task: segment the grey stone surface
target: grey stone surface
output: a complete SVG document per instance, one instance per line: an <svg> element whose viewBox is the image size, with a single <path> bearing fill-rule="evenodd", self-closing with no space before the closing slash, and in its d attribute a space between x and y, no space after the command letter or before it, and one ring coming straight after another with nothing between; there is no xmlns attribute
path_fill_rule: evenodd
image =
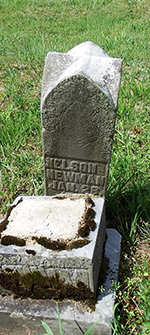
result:
<svg viewBox="0 0 150 335"><path fill-rule="evenodd" d="M42 124L43 132L43 141L45 172L45 180L46 194L51 195L63 192L80 193L89 193L102 196L105 194L114 130L118 97L120 83L122 60L109 57L102 49L90 42L84 42L66 53L49 52L46 58L43 77L41 105Z"/></svg>
<svg viewBox="0 0 150 335"><path fill-rule="evenodd" d="M7 237L7 229L8 231L8 236L14 236L15 231L15 237L21 237L26 240L26 244L24 247L20 247L13 245L7 246L0 244L0 271L17 271L21 273L26 273L35 271L39 271L44 275L51 277L57 273L59 273L61 279L70 284L76 285L78 281L84 282L90 289L96 293L100 266L102 257L105 238L106 223L105 218L104 198L94 198L95 207L94 205L96 229L89 234L89 244L79 248L70 250L55 251L44 247L32 240L32 236L36 236L36 230L41 225L41 236L47 236L47 231L44 232L45 226L45 222L49 223L49 231L53 225L53 221L52 224L47 221L48 217L48 212L52 211L51 205L52 199L51 197L35 197L22 197L22 202L15 201L16 207L12 204L13 209L8 219L8 228L1 234ZM72 208L72 200L68 201L68 207L70 206L70 212L73 217ZM61 216L63 221L63 214L61 209L59 215L58 212L59 208L57 208L56 216ZM27 254L26 250L34 250L37 254ZM59 224L57 228L58 233L54 235L59 236ZM14 227L14 233L9 225ZM64 231L66 223L64 220ZM24 209L28 209L26 214ZM68 236L70 236L70 232L68 230ZM62 205L63 200L59 200L61 203ZM36 221L38 217L40 221ZM63 229L63 225L61 225L61 229Z"/></svg>
<svg viewBox="0 0 150 335"><path fill-rule="evenodd" d="M113 323L113 312L115 297L114 284L118 279L118 273L120 253L121 243L121 237L119 233L113 229L107 229L107 233L108 237L106 242L104 258L108 264L108 268L106 274L106 278L103 286L104 290L99 295L97 301L96 308L94 312L89 311L84 307L70 301L66 301L59 303L59 307L63 330L68 335L82 335L90 326L92 324L99 320L92 333L94 335L111 335L112 333L110 323ZM45 319L47 323L55 334L59 333L57 312L56 311L56 305L54 301L45 300L33 300L29 299L25 300L17 299L13 299L13 296L6 296L4 297L0 296L0 332L4 335L15 335L26 334L26 329L29 328L33 335L42 335L44 332L41 324L41 320Z"/></svg>

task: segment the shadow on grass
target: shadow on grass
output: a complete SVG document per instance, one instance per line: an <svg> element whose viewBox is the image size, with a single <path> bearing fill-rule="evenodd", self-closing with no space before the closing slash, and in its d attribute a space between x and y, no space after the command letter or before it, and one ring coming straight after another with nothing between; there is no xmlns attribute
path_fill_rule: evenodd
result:
<svg viewBox="0 0 150 335"><path fill-rule="evenodd" d="M133 183L129 185L128 190L124 191L120 189L110 193L108 188L106 195L106 210L107 226L112 227L116 229L121 233L123 240L128 241L130 245L134 244L136 240L136 233L141 232L144 234L148 233L147 228L147 223L150 223L150 182L142 186L138 183Z"/></svg>

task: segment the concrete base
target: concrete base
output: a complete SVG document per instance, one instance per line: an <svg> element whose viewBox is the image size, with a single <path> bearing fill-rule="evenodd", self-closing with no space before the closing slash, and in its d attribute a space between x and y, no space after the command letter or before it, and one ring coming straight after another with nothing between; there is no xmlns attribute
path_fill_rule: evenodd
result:
<svg viewBox="0 0 150 335"><path fill-rule="evenodd" d="M87 311L86 308L71 301L66 301L59 303L59 307L63 330L66 335L81 335L94 323L99 320L98 324L94 328L91 334L96 335L110 335L112 334L110 322L111 324L113 321L113 310L115 297L114 282L117 282L120 255L121 241L121 236L115 229L107 229L107 234L108 236L105 247L104 261L106 261L108 265L105 281L103 285L103 290L99 295L97 301L96 308L94 312ZM27 334L27 329L31 330L33 335L41 335L45 332L40 322L44 319L51 328L55 335L59 333L58 319L56 309L56 305L54 301L45 300L33 300L29 299L25 300L18 299L14 301L13 296L4 296L0 295L0 334L5 335L14 335Z"/></svg>

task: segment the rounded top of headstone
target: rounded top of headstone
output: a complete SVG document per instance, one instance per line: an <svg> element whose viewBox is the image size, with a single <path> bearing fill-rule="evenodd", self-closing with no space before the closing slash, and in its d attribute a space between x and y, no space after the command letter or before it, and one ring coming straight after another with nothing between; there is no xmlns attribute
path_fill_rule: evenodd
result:
<svg viewBox="0 0 150 335"><path fill-rule="evenodd" d="M105 57L109 57L107 53L102 49L98 46L92 42L90 41L86 41L84 42L79 44L66 53L77 58L83 57L84 56L88 56Z"/></svg>

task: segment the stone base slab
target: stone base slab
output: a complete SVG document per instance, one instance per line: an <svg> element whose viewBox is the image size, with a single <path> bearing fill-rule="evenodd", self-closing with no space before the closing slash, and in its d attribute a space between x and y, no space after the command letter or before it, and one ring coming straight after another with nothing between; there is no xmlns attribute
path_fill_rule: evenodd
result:
<svg viewBox="0 0 150 335"><path fill-rule="evenodd" d="M113 321L113 312L115 297L114 283L117 282L121 245L121 236L115 229L107 229L107 239L105 247L104 261L107 262L108 266L102 292L98 296L95 312L88 311L80 305L71 301L66 301L59 303L59 307L63 330L65 334L81 335L94 323L99 320L98 324L94 328L92 332L93 335L112 335L111 324ZM28 329L32 331L32 335L43 335L44 330L41 324L41 320L45 320L55 334L59 334L58 319L56 309L56 305L54 301L45 300L33 300L29 299L25 300L19 299L13 299L13 296L4 296L0 295L0 332L4 335L14 335L27 334L26 330Z"/></svg>
<svg viewBox="0 0 150 335"><path fill-rule="evenodd" d="M81 247L75 248L71 250L65 250L57 251L45 248L38 243L33 243L32 238L36 233L36 227L39 235L39 226L41 235L45 233L45 223L49 225L49 230L54 231L51 227L51 222L48 221L53 217L49 215L49 211L55 210L51 205L55 200L57 204L57 211L54 219L59 218L60 222L62 218L61 230L62 229L66 230L67 223L64 219L63 208L58 206L64 201L68 202L67 207L70 208L70 212L77 224L78 226L78 216L73 212L72 205L74 200L66 199L55 199L55 197L45 197L39 196L35 197L26 196L21 198L21 201L16 199L12 206L13 208L8 219L8 224L6 230L3 231L1 235L8 237L15 231L15 237L23 237L27 245L20 247L12 244L7 246L0 244L0 272L3 271L8 272L17 271L22 274L24 274L35 271L39 271L42 275L50 277L58 273L60 278L66 283L76 285L80 281L84 283L87 286L96 294L97 290L97 286L100 267L106 234L105 205L105 198L95 198L93 199L95 206L94 205L95 216L94 220L96 224L95 230L90 232L88 237L89 243ZM56 238L57 234L60 239L60 228L57 224L57 231L55 231L55 238ZM72 233L68 223L68 225L68 238ZM76 200L84 201L83 197ZM84 213L80 210L80 216ZM26 235L30 237L25 240ZM79 238L80 241L85 239ZM46 230L45 237L48 232ZM66 215L65 219L68 220Z"/></svg>

